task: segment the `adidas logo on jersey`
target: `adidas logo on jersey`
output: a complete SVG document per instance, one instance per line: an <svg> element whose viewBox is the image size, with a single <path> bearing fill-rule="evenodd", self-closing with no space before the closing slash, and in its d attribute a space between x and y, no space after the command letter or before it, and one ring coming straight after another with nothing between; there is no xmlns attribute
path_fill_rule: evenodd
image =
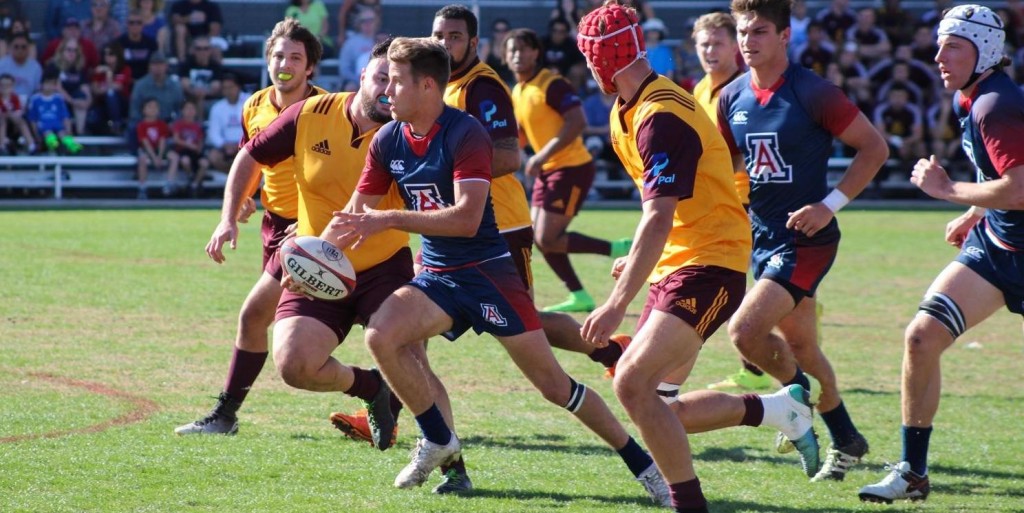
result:
<svg viewBox="0 0 1024 513"><path fill-rule="evenodd" d="M675 302L676 305L688 311L692 314L697 314L697 303L695 298L688 298L686 299L682 299Z"/></svg>
<svg viewBox="0 0 1024 513"><path fill-rule="evenodd" d="M315 152L317 152L328 156L332 154L331 153L329 148L329 144L327 139L313 145L311 149Z"/></svg>

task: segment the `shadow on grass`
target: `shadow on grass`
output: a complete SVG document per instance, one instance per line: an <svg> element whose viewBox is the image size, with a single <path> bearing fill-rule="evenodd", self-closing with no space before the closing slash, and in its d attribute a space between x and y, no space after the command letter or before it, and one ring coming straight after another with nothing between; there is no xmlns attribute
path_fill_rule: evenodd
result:
<svg viewBox="0 0 1024 513"><path fill-rule="evenodd" d="M606 455L612 450L608 447L603 445L581 443L560 435L549 435L511 436L493 437L473 435L461 439L463 447L507 448L528 451L547 451L565 454L590 455Z"/></svg>
<svg viewBox="0 0 1024 513"><path fill-rule="evenodd" d="M722 500L709 503L709 509L717 513L744 512L754 511L763 513L851 513L864 511L863 507L853 508L845 508L832 505L821 508L817 508L809 506L794 508L761 503L732 500Z"/></svg>
<svg viewBox="0 0 1024 513"><path fill-rule="evenodd" d="M533 500L543 500L568 504L583 500L590 500L596 502L608 504L653 506L652 500L640 495L628 497L624 496L572 494L529 490L487 489L475 488L474 490L460 494L459 496L466 499L481 498L494 499Z"/></svg>
<svg viewBox="0 0 1024 513"><path fill-rule="evenodd" d="M739 463L755 461L781 465L799 465L799 459L795 456L791 457L777 456L769 456L762 450L745 447L736 447L726 448L713 447L705 449L693 456L696 461L713 462L732 462Z"/></svg>

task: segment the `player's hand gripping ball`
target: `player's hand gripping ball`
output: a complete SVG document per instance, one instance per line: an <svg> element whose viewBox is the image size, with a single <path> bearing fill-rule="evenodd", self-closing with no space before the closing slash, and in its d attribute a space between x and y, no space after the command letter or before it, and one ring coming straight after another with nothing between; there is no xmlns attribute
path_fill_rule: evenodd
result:
<svg viewBox="0 0 1024 513"><path fill-rule="evenodd" d="M296 283L301 284L308 294L318 299L327 300L340 300L351 294L356 286L356 274L352 265L343 252L331 243L314 236L301 236L287 239L280 249L282 265Z"/></svg>

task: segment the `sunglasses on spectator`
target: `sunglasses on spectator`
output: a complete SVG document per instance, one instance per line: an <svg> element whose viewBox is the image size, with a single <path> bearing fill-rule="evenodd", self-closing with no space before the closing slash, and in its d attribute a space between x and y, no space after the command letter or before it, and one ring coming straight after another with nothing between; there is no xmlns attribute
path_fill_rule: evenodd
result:
<svg viewBox="0 0 1024 513"><path fill-rule="evenodd" d="M13 50L14 49L24 49L28 48L28 45L24 44L16 44L12 45Z"/></svg>
<svg viewBox="0 0 1024 513"><path fill-rule="evenodd" d="M126 22L130 25L140 25L144 22L140 19L130 19Z"/></svg>
<svg viewBox="0 0 1024 513"><path fill-rule="evenodd" d="M197 46L193 48L197 51L207 51L211 50L211 47L209 46Z"/></svg>

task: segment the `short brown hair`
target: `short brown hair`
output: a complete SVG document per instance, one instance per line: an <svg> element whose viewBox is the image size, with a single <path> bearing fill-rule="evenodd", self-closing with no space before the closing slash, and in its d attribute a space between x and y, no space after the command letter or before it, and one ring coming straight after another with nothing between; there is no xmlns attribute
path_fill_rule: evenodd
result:
<svg viewBox="0 0 1024 513"><path fill-rule="evenodd" d="M269 59L273 47L279 39L286 39L302 43L305 48L307 59L307 67L315 69L322 58L323 48L317 36L315 35L293 18L288 18L277 23L265 44L265 58Z"/></svg>
<svg viewBox="0 0 1024 513"><path fill-rule="evenodd" d="M713 12L701 16L697 19L694 25L691 37L695 38L698 33L705 30L712 31L721 28L725 29L731 39L735 41L737 36L735 19L730 14L722 12Z"/></svg>
<svg viewBox="0 0 1024 513"><path fill-rule="evenodd" d="M420 38L398 37L393 40L387 54L389 61L405 64L410 64L413 76L416 81L425 76L433 79L441 89L446 88L450 75L450 66L449 55L443 44L430 38Z"/></svg>
<svg viewBox="0 0 1024 513"><path fill-rule="evenodd" d="M525 44L529 47L540 51L542 57L543 55L543 46L541 40L535 31L527 28L518 28L508 32L505 41L506 47L509 40L515 40Z"/></svg>
<svg viewBox="0 0 1024 513"><path fill-rule="evenodd" d="M781 32L785 29L790 27L790 21L792 6L792 0L732 0L730 8L734 17L743 14L752 13L771 22L775 25L777 32Z"/></svg>

